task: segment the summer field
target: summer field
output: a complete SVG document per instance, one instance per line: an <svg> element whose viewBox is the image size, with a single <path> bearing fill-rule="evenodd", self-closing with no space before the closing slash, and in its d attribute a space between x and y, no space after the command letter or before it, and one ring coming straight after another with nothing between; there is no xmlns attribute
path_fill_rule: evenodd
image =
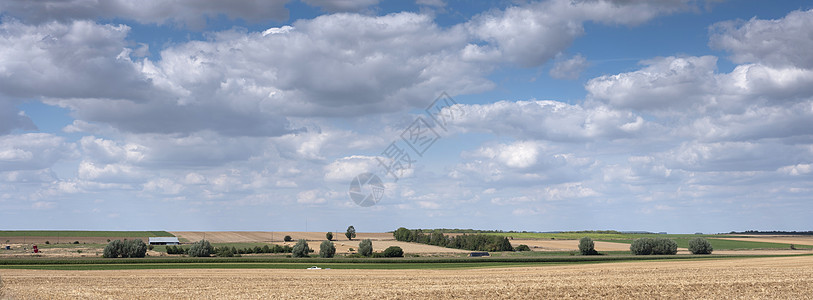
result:
<svg viewBox="0 0 813 300"><path fill-rule="evenodd" d="M91 271L15 270L0 270L4 286L5 297L18 299L67 298L99 299L118 298L125 294L129 298L289 298L307 299L398 298L436 299L467 298L475 299L526 298L536 299L553 298L768 298L779 299L798 298L813 289L813 256L794 256L788 257L748 258L709 260L650 261L592 264L534 266L529 267L419 270L371 270L349 269L314 270L292 269L210 269L190 270L186 269Z"/></svg>

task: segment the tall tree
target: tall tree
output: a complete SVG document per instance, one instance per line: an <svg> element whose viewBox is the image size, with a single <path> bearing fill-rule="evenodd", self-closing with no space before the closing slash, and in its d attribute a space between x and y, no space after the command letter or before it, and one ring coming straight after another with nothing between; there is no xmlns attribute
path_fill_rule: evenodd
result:
<svg viewBox="0 0 813 300"><path fill-rule="evenodd" d="M356 237L356 231L354 227L352 225L348 227L346 232L345 235L348 239L349 240L351 240Z"/></svg>

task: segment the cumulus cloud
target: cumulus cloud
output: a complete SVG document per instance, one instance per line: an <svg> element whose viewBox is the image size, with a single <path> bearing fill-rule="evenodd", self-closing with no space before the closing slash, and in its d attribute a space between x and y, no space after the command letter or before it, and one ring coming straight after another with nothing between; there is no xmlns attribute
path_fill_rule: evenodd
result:
<svg viewBox="0 0 813 300"><path fill-rule="evenodd" d="M463 132L487 132L499 135L507 135L522 139L526 138L566 142L586 141L596 139L608 139L629 138L637 136L646 135L648 130L654 130L653 126L647 122L640 116L628 111L614 109L608 106L598 105L573 105L556 101L549 101L535 100L531 101L500 101L488 104L460 105L456 108L460 110L460 116L452 120L456 130Z"/></svg>
<svg viewBox="0 0 813 300"><path fill-rule="evenodd" d="M554 64L553 68L549 71L551 77L559 79L577 79L583 70L587 68L589 64L586 59L582 56L577 54L571 58L566 60L558 61Z"/></svg>
<svg viewBox="0 0 813 300"><path fill-rule="evenodd" d="M488 12L477 16L465 25L470 34L479 39L489 43L486 45L470 44L466 51L468 56L488 61L494 59L511 62L527 67L539 65L549 60L571 45L576 38L584 34L584 22L590 21L609 24L636 25L647 21L661 14L666 14L688 8L688 1L666 1L662 2L593 0L589 1L553 0L509 7L504 10Z"/></svg>
<svg viewBox="0 0 813 300"><path fill-rule="evenodd" d="M350 181L358 175L364 173L373 173L378 175L380 177L385 175L380 173L381 168L378 161L374 156L367 156L353 155L355 156L344 157L334 161L324 167L324 180L329 182L350 183ZM406 171L411 171L411 169Z"/></svg>
<svg viewBox="0 0 813 300"><path fill-rule="evenodd" d="M65 138L44 133L27 133L29 134L11 135L0 136L0 171L25 170L34 170L48 168L57 162L64 159L76 158L78 155L75 145L65 141Z"/></svg>
<svg viewBox="0 0 813 300"><path fill-rule="evenodd" d="M668 57L642 61L645 67L636 71L612 75L605 75L590 80L585 87L591 98L602 100L615 107L654 111L666 111L677 108L686 108L707 103L709 93L715 90L715 74L717 57L711 56L701 57Z"/></svg>
<svg viewBox="0 0 813 300"><path fill-rule="evenodd" d="M48 22L52 20L65 21L80 19L113 19L118 18L146 24L159 24L170 23L183 24L193 28L202 28L206 22L206 18L215 18L222 15L234 19L242 19L254 22L259 22L268 20L283 21L288 19L288 10L284 7L288 0L243 0L226 2L215 0L200 1L194 0L167 1L157 0L113 0L109 1L59 0L30 1L20 0L12 0L0 2L0 12L18 18L35 23Z"/></svg>
<svg viewBox="0 0 813 300"><path fill-rule="evenodd" d="M768 20L753 18L747 21L726 21L715 24L710 28L711 36L709 44L713 48L725 50L732 53L731 59L738 63L759 63L776 67L793 67L809 69L813 68L813 56L809 50L813 48L813 21L813 10L794 11L779 19Z"/></svg>
<svg viewBox="0 0 813 300"><path fill-rule="evenodd" d="M0 23L0 97L13 99L24 98L108 98L119 99L124 98L136 101L142 101L153 95L148 93L152 88L148 79L139 72L128 56L125 38L130 29L125 25L100 25L90 21L75 21L68 23L51 22L38 25L26 25L13 20Z"/></svg>

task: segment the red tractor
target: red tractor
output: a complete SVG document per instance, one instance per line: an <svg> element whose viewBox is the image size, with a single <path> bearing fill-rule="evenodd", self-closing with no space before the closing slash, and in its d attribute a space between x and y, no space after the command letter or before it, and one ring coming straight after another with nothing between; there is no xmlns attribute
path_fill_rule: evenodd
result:
<svg viewBox="0 0 813 300"><path fill-rule="evenodd" d="M39 250L36 245L33 245L33 252L35 253L39 253Z"/></svg>

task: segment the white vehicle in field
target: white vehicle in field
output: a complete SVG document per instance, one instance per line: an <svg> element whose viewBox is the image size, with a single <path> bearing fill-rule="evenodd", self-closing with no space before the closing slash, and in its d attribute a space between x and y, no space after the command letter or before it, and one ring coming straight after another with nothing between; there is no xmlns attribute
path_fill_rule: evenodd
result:
<svg viewBox="0 0 813 300"><path fill-rule="evenodd" d="M321 270L322 268L316 266L312 266L312 267L307 268L307 270Z"/></svg>

